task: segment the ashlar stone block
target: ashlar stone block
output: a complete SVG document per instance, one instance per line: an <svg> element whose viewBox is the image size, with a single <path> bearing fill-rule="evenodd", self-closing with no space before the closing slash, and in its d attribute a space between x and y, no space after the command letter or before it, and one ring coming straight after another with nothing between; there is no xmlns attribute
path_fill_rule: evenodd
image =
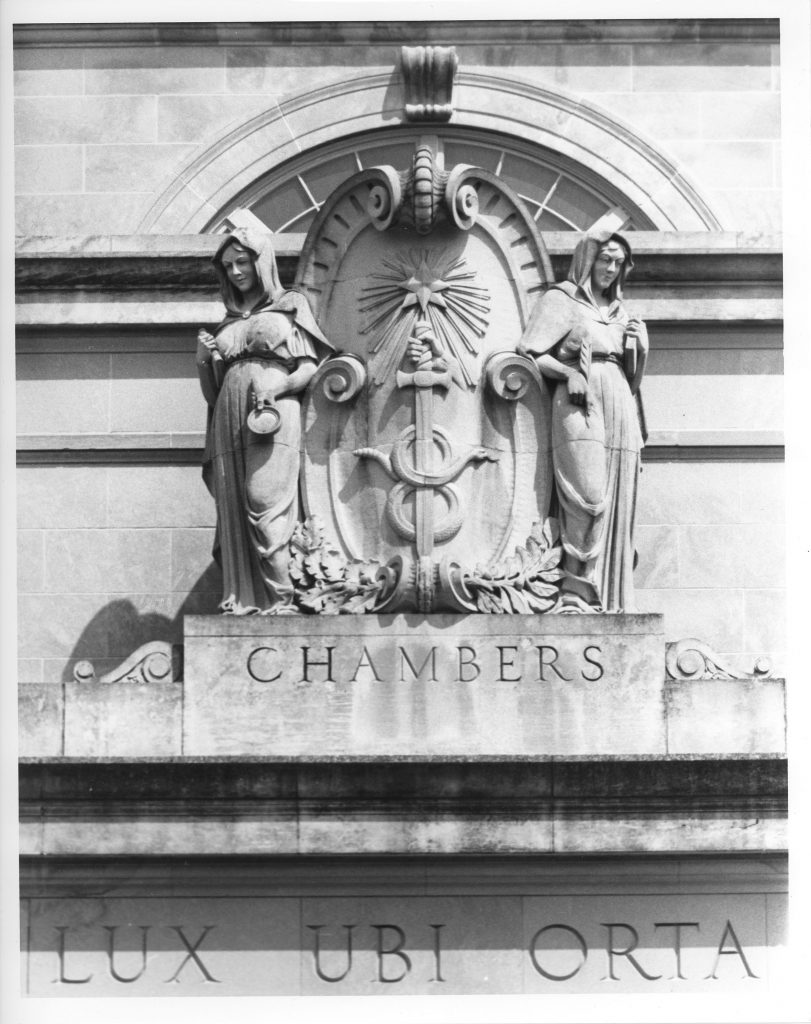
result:
<svg viewBox="0 0 811 1024"><path fill-rule="evenodd" d="M180 749L181 683L159 681L136 685L125 680L113 683L91 682L70 682L65 685L65 755L76 757L120 756L127 757L176 755Z"/></svg>
<svg viewBox="0 0 811 1024"><path fill-rule="evenodd" d="M105 97L68 96L28 97L18 99L15 104L15 141L20 144L75 143L152 142L155 138L157 100L155 96L139 96L117 95Z"/></svg>
<svg viewBox="0 0 811 1024"><path fill-rule="evenodd" d="M296 943L299 915L297 899L258 900L251 898L222 900L196 899L62 899L31 900L28 948L30 995L67 997L100 996L214 996L218 995L299 994L299 953Z"/></svg>
<svg viewBox="0 0 811 1024"><path fill-rule="evenodd" d="M23 757L55 757L63 754L63 721L64 701L62 687L51 683L32 683L20 682L18 692L18 756Z"/></svg>
<svg viewBox="0 0 811 1024"><path fill-rule="evenodd" d="M83 160L82 147L78 145L61 145L57 146L17 146L14 155L15 189L18 194L61 193L79 192L83 190Z"/></svg>
<svg viewBox="0 0 811 1024"><path fill-rule="evenodd" d="M627 896L590 895L578 897L547 897L524 900L524 941L531 954L524 962L525 992L548 993L559 991L565 980L567 991L605 993L607 983L619 991L652 994L740 991L744 979L752 992L766 993L770 956L767 940L763 896L755 895L722 896L703 894Z"/></svg>
<svg viewBox="0 0 811 1024"><path fill-rule="evenodd" d="M786 748L785 723L785 681L779 679L710 680L670 680L666 687L668 747L668 754L697 753L735 754L748 753L784 753Z"/></svg>
<svg viewBox="0 0 811 1024"><path fill-rule="evenodd" d="M85 186L89 192L143 192L158 189L173 171L179 170L185 159L194 150L193 146L179 144L159 145L122 145L90 145L86 147Z"/></svg>

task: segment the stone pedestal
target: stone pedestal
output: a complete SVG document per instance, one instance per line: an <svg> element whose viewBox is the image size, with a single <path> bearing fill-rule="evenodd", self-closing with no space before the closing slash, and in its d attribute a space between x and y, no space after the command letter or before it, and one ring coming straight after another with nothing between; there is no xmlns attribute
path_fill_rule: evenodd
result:
<svg viewBox="0 0 811 1024"><path fill-rule="evenodd" d="M575 616L401 615L397 616L269 617L186 617L182 753L188 756L237 755L471 756L665 754L663 617L656 615Z"/></svg>

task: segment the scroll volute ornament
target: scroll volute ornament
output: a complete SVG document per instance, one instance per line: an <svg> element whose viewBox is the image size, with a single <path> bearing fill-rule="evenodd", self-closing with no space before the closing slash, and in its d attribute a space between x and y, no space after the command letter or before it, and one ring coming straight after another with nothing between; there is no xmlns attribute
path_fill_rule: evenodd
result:
<svg viewBox="0 0 811 1024"><path fill-rule="evenodd" d="M401 223L413 227L419 235L431 234L438 222L449 219L459 230L468 231L474 226L479 208L479 201L474 181L481 178L481 170L469 165L457 165L449 172L444 170L428 137L424 137L416 146L411 167L400 174L388 165L370 169L367 174L372 185L367 202L367 211L373 225L380 231L387 231L393 224Z"/></svg>
<svg viewBox="0 0 811 1024"><path fill-rule="evenodd" d="M401 66L405 88L405 116L408 121L448 121L453 112L453 88L458 59L454 47L425 46L409 47L403 46L401 52Z"/></svg>

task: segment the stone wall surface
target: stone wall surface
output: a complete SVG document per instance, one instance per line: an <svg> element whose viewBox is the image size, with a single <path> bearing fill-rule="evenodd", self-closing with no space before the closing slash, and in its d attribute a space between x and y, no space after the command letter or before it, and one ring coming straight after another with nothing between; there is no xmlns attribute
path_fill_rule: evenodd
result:
<svg viewBox="0 0 811 1024"><path fill-rule="evenodd" d="M83 45L33 37L15 52L17 233L27 235L135 231L157 194L179 176L194 154L216 142L226 131L317 87L377 72L398 78L399 45L397 27L370 24L348 36L332 25L296 44L278 34L271 45L199 45L191 35L188 44ZM507 75L593 104L654 145L689 177L726 230L780 230L779 105L779 50L771 23L740 38L696 40L696 34L674 37L670 23L663 22L642 40L587 42L544 42L542 33L517 29L501 43L484 43L481 30L458 22L445 27L426 26L426 35L402 40L411 43L445 42L455 44L462 70ZM296 138L296 120L291 121L291 155L310 144Z"/></svg>
<svg viewBox="0 0 811 1024"><path fill-rule="evenodd" d="M23 862L24 993L38 997L273 995L427 995L520 993L553 994L642 992L658 996L689 992L721 997L746 992L751 999L776 1000L782 974L786 928L785 859L777 856L754 858L668 856L601 859L587 856L537 857L444 857L258 859L244 856L223 873L221 861L198 858L183 862L164 859L150 865L125 858L65 860L49 871L27 859ZM108 880L104 896L98 894L98 870Z"/></svg>
<svg viewBox="0 0 811 1024"><path fill-rule="evenodd" d="M18 348L20 679L53 684L70 680L76 660L90 658L102 674L147 640L181 641L183 614L215 611L220 578L210 556L215 510L198 474L206 412L192 367L195 328L220 315L214 288L200 289L187 269L178 274L170 257L158 275L144 266L178 247L162 237L131 237L155 199L190 162L228 129L314 88L367 75L389 76L396 95L400 46L433 41L456 46L463 72L504 76L595 105L676 161L733 236L640 235L642 247L630 299L651 323L652 353L644 393L650 438L640 485L637 585L640 611L664 611L667 639L697 635L745 672L762 653L783 669L782 445L779 284L751 247L774 254L760 232L778 227L779 49L773 22L659 22L432 24L417 29L400 22L312 26L107 26L88 34L78 27L20 29L15 53L16 155L20 252L32 267L44 245L30 236L48 234L47 250L64 254L64 265L44 259L20 294ZM716 277L731 237L747 264ZM558 277L564 272L571 246L549 239ZM292 278L301 239L284 251L283 273ZM80 282L64 267L83 252L88 258ZM292 129L290 155L302 145ZM671 282L672 259L683 263Z"/></svg>

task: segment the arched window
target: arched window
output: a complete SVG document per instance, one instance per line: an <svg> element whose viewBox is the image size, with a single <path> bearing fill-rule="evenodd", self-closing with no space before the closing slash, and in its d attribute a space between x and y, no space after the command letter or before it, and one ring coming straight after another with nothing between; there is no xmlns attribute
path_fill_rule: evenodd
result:
<svg viewBox="0 0 811 1024"><path fill-rule="evenodd" d="M584 231L610 208L622 207L628 217L623 230L652 230L656 225L605 180L562 155L514 137L473 129L448 126L432 133L442 149L447 170L459 163L476 165L495 173L518 193L542 231ZM306 232L318 210L338 184L361 169L387 163L400 171L410 165L416 140L426 132L411 127L369 132L328 144L286 161L244 190L208 224L207 231L223 230L231 212L239 208L248 209L273 232Z"/></svg>

